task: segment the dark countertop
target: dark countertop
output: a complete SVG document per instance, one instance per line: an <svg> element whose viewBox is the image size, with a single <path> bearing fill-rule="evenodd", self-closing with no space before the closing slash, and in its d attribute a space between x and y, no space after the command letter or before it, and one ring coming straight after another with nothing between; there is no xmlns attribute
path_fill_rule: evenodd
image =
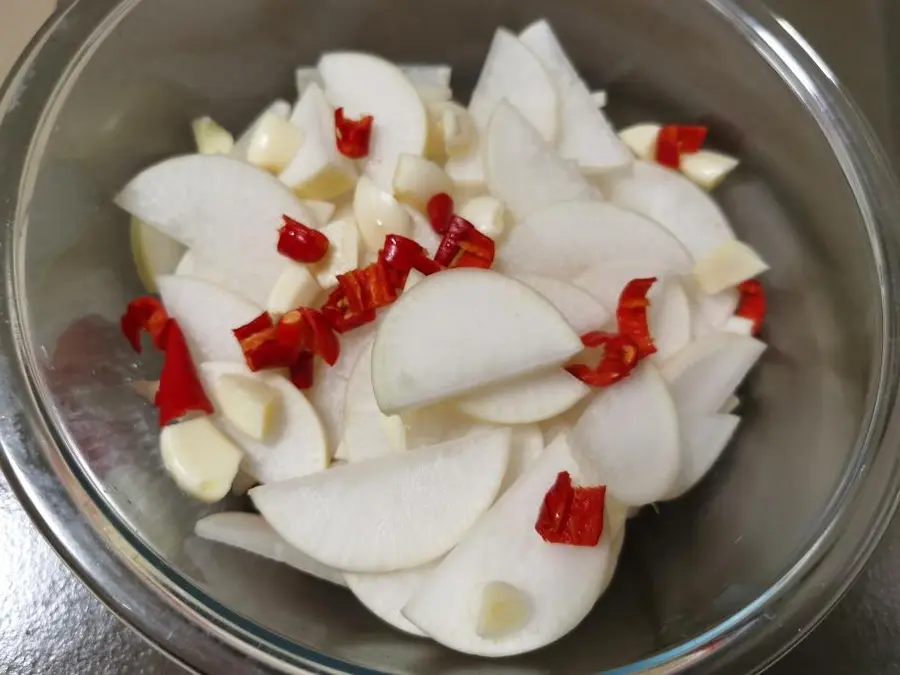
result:
<svg viewBox="0 0 900 675"><path fill-rule="evenodd" d="M0 476L0 541L5 545L0 561L0 675L180 675L185 672L145 644L140 638L121 624L72 576L33 527ZM769 4L812 43L852 92L900 167L900 146L891 123L900 81L900 47L894 47L887 38L894 27L900 28L900 2L890 0L769 0ZM887 675L900 672L900 518L895 521L861 577L833 613L801 645L768 672L778 675L817 673L831 675ZM17 3L31 0L1 0L0 27L16 10Z"/></svg>

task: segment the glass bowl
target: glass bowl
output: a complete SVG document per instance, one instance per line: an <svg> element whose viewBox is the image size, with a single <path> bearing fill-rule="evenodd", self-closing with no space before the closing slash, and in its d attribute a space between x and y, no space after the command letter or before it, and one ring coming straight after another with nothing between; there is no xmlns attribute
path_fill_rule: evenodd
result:
<svg viewBox="0 0 900 675"><path fill-rule="evenodd" d="M867 558L893 512L898 489L897 356L897 192L878 144L827 68L791 29L753 1L713 0L460 0L445 2L361 0L70 0L51 20L18 65L0 100L0 174L4 299L0 313L0 429L4 470L25 507L68 564L112 610L172 657L200 671L231 674L272 672L472 674L750 672L767 666L815 625L842 594ZM630 525L623 561L613 587L579 628L560 642L533 654L495 662L468 657L395 632L368 614L344 591L191 536L194 521L211 510L180 494L160 468L155 412L129 386L133 379L152 378L160 365L152 353L136 359L117 330L125 302L142 291L129 254L127 216L112 205L112 196L139 168L191 147L188 120L207 113L238 129L268 100L293 93L293 68L332 48L373 50L398 61L451 62L458 93L471 87L493 30L501 24L516 30L537 17L548 16L590 83L609 88L612 116L618 124L647 119L701 121L711 125L713 144L742 158L744 164L717 194L739 233L772 263L766 357L743 391L744 418L739 437L707 480L686 498L645 513Z"/></svg>

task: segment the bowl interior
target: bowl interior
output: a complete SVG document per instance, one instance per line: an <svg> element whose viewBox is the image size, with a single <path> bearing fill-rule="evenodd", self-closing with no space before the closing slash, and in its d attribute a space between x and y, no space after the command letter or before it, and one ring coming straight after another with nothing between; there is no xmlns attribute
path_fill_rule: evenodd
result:
<svg viewBox="0 0 900 675"><path fill-rule="evenodd" d="M822 518L851 462L867 416L881 346L878 262L851 187L829 142L806 107L820 102L798 97L747 38L713 3L664 0L603 1L459 0L453 3L368 0L219 0L213 5L203 0L144 0L110 21L67 74L58 103L46 113L17 269L25 275L27 337L34 349L47 409L57 417L61 437L96 487L96 500L179 574L186 589L195 586L210 595L209 611L243 617L244 628L289 650L305 648L362 668L393 673L591 673L621 667L685 644L753 603L795 564L826 525ZM114 193L139 169L173 154L191 151L189 120L206 113L236 131L273 97L294 98L293 68L314 63L321 51L348 48L374 51L401 62L448 62L454 66L454 91L465 97L476 76L495 27L518 29L541 16L548 16L589 83L610 92L610 114L617 124L647 120L702 121L712 126L712 144L742 157L742 168L716 193L739 234L769 260L770 316L764 337L771 347L741 395L743 423L733 446L704 483L685 499L646 512L630 524L622 563L612 588L585 622L564 640L535 654L493 663L466 657L396 632L372 617L346 592L241 553L200 541L191 535L194 521L210 510L182 496L163 472L159 459L155 410L132 391L131 380L155 379L160 363L150 352L137 359L118 332L118 317L129 299L142 293L130 256L127 216L111 204Z"/></svg>

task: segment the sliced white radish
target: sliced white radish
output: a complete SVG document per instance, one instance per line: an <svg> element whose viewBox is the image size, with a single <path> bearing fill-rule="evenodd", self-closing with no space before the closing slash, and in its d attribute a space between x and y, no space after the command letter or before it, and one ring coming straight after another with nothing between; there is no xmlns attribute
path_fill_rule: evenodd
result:
<svg viewBox="0 0 900 675"><path fill-rule="evenodd" d="M302 202L316 217L317 224L316 230L330 222L336 211L336 206L332 202L308 199Z"/></svg>
<svg viewBox="0 0 900 675"><path fill-rule="evenodd" d="M347 52L326 53L319 61L318 67L329 98L336 107L343 107L346 115L354 118L371 114L374 118L372 138L366 164L366 172L382 189L389 190L400 155L406 153L422 155L425 150L428 132L428 117L423 103L411 81L392 63L370 54Z"/></svg>
<svg viewBox="0 0 900 675"><path fill-rule="evenodd" d="M729 289L713 295L708 295L702 292L692 277L683 277L682 281L691 302L693 321L693 334L695 338L703 337L711 332L724 330L726 324L738 308L740 295L736 289Z"/></svg>
<svg viewBox="0 0 900 675"><path fill-rule="evenodd" d="M629 148L636 157L648 161L653 161L656 153L657 140L662 127L658 124L652 123L641 123L622 129L619 133L620 138L625 145Z"/></svg>
<svg viewBox="0 0 900 675"><path fill-rule="evenodd" d="M235 140L232 134L209 117L203 117L194 120L191 126L197 151L201 154L229 154L234 150Z"/></svg>
<svg viewBox="0 0 900 675"><path fill-rule="evenodd" d="M294 263L285 268L272 290L265 308L271 314L284 314L300 307L311 306L314 300L320 295L322 288L307 265Z"/></svg>
<svg viewBox="0 0 900 675"><path fill-rule="evenodd" d="M176 273L184 256L187 255L184 245L136 218L132 218L130 234L131 249L138 274L146 290L152 293L157 291L156 280L157 276Z"/></svg>
<svg viewBox="0 0 900 675"><path fill-rule="evenodd" d="M613 308L618 307L621 292L629 281L639 278L663 278L666 274L666 264L661 265L653 259L639 258L623 258L605 261L591 267L574 279L573 284L584 290L606 307Z"/></svg>
<svg viewBox="0 0 900 675"><path fill-rule="evenodd" d="M373 383L379 406L386 415L430 404L488 385L563 363L582 348L580 339L548 301L524 284L492 271L460 268L429 276L398 300L387 314L377 332L372 359Z"/></svg>
<svg viewBox="0 0 900 675"><path fill-rule="evenodd" d="M319 563L291 546L259 515L239 512L227 512L214 514L201 519L195 524L195 532L200 538L234 547L289 566L313 577L341 586L346 586L342 573Z"/></svg>
<svg viewBox="0 0 900 675"><path fill-rule="evenodd" d="M497 266L510 274L534 273L567 280L575 279L592 267L611 261L627 259L641 259L646 267L654 269L657 275L687 273L693 266L692 258L676 238L658 224L639 215L608 203L592 201L575 201L555 204L530 215L510 231L503 246L498 251Z"/></svg>
<svg viewBox="0 0 900 675"><path fill-rule="evenodd" d="M681 284L674 276L657 281L648 296L651 304L648 313L648 325L657 350L652 356L655 363L661 364L685 348L692 339L692 320L690 299Z"/></svg>
<svg viewBox="0 0 900 675"><path fill-rule="evenodd" d="M704 257L724 243L735 238L726 217L710 195L679 173L652 162L636 161L630 170L610 174L603 187L605 195L614 203L643 215L658 222L678 238L697 260Z"/></svg>
<svg viewBox="0 0 900 675"><path fill-rule="evenodd" d="M327 290L336 286L338 282L337 277L358 268L360 260L360 232L355 218L348 214L342 218L334 220L320 230L328 238L329 244L328 251L323 259L311 267L318 285Z"/></svg>
<svg viewBox="0 0 900 675"><path fill-rule="evenodd" d="M506 229L505 207L501 201L491 196L483 195L466 201L460 208L458 214L463 218L473 224L478 231L496 241L502 236Z"/></svg>
<svg viewBox="0 0 900 675"><path fill-rule="evenodd" d="M194 276L195 266L195 261L196 257L192 250L186 250L175 268L174 275L179 276ZM154 282L154 292L155 290L155 280Z"/></svg>
<svg viewBox="0 0 900 675"><path fill-rule="evenodd" d="M305 199L327 200L338 196L353 188L357 175L356 166L352 160L342 155L337 149L335 141L334 110L319 85L314 83L305 89L291 116L291 121L305 132L305 141L288 165L279 176L280 180Z"/></svg>
<svg viewBox="0 0 900 675"><path fill-rule="evenodd" d="M592 483L605 484L616 499L629 505L642 505L662 499L671 490L679 471L680 453L678 418L675 405L664 380L652 364L645 362L626 379L598 393L582 414L572 433L573 447L579 462Z"/></svg>
<svg viewBox="0 0 900 675"><path fill-rule="evenodd" d="M531 274L524 274L516 277L521 281L535 290L551 302L563 316L576 333L581 335L590 331L602 329L612 317L611 312L598 301L587 291L575 285L549 277Z"/></svg>
<svg viewBox="0 0 900 675"><path fill-rule="evenodd" d="M521 219L556 202L601 198L600 194L582 175L578 166L562 159L554 149L516 108L505 102L500 102L487 125L482 144L486 177L490 193L503 202L516 219Z"/></svg>
<svg viewBox="0 0 900 675"><path fill-rule="evenodd" d="M250 493L255 505L266 519L287 541L323 563L345 571L360 572L386 572L420 566L439 558L456 545L494 501L508 466L511 433L507 430L497 430L409 453L396 454L365 462L340 466L320 474L255 488Z"/></svg>
<svg viewBox="0 0 900 675"><path fill-rule="evenodd" d="M234 443L218 430L208 417L200 417L164 427L160 435L161 454L164 466L177 485L188 494L202 501L213 503L220 500L228 494L241 462L241 453Z"/></svg>
<svg viewBox="0 0 900 675"><path fill-rule="evenodd" d="M286 121L291 115L291 106L286 100L278 99L269 105L257 116L237 139L231 152L232 157L253 163L249 158L251 150L258 151L267 145L265 137L270 132L263 130L262 134L257 133L268 124L273 129L277 124L276 120ZM299 140L302 141L302 132Z"/></svg>
<svg viewBox="0 0 900 675"><path fill-rule="evenodd" d="M546 543L535 531L535 521L545 495L560 472L568 471L578 483L582 476L564 438L545 451L536 462L499 500L427 579L403 610L405 616L436 641L459 651L488 656L505 656L534 650L557 640L580 623L599 597L615 559L611 536L605 533L597 547L576 547ZM478 634L478 616L485 587L499 582L506 583L520 591L528 601L530 615L523 628L486 639Z"/></svg>
<svg viewBox="0 0 900 675"><path fill-rule="evenodd" d="M590 93L592 102L599 108L606 108L608 101L608 96L606 90L597 90Z"/></svg>
<svg viewBox="0 0 900 675"><path fill-rule="evenodd" d="M500 494L505 493L520 477L526 473L539 458L545 449L545 445L540 427L535 424L523 424L512 427L512 441L509 465L501 487Z"/></svg>
<svg viewBox="0 0 900 675"><path fill-rule="evenodd" d="M407 276L406 282L403 289L403 293L407 292L424 279L426 276L414 269L409 272Z"/></svg>
<svg viewBox="0 0 900 675"><path fill-rule="evenodd" d="M681 155L680 169L684 175L704 189L711 190L717 187L739 164L738 160L733 157L718 152L702 149L695 153Z"/></svg>
<svg viewBox="0 0 900 675"><path fill-rule="evenodd" d="M441 64L418 64L402 65L398 66L414 86L419 87L440 87L449 88L451 83L452 69L451 65Z"/></svg>
<svg viewBox="0 0 900 675"><path fill-rule="evenodd" d="M590 91L577 72L547 20L539 20L526 28L520 35L521 41L536 54L553 78L558 88L561 106L560 134L558 147L561 156L577 161L582 170L592 173L616 169L631 164L632 158L627 147L621 142L612 125L592 98Z"/></svg>
<svg viewBox="0 0 900 675"><path fill-rule="evenodd" d="M343 421L342 450L342 458L351 463L375 458L406 450L405 426L400 416L385 416L378 407L372 386L372 374L371 361L372 348L371 342L358 358L348 383Z"/></svg>
<svg viewBox="0 0 900 675"><path fill-rule="evenodd" d="M324 428L330 456L338 458L337 449L343 433L343 420L348 380L335 369L321 362L316 365L313 386L304 393L316 411ZM345 358L342 345L341 361Z"/></svg>
<svg viewBox="0 0 900 675"><path fill-rule="evenodd" d="M278 229L285 214L301 222L310 222L315 217L276 178L257 168L233 158L221 156L190 155L167 160L142 172L128 184L115 199L119 206L177 240L228 272L234 283L244 289L244 295L262 306L289 260L277 252Z"/></svg>
<svg viewBox="0 0 900 675"><path fill-rule="evenodd" d="M349 379L359 359L371 346L377 329L383 320L383 313L375 321L356 328L340 336L341 346L341 353L338 362L330 369L345 379Z"/></svg>
<svg viewBox="0 0 900 675"><path fill-rule="evenodd" d="M356 186L353 202L353 212L363 241L370 252L377 252L383 245L385 237L389 234L397 234L409 237L414 224L409 213L390 192L383 189L373 180L366 176L361 176Z"/></svg>
<svg viewBox="0 0 900 675"><path fill-rule="evenodd" d="M504 29L498 29L495 35L470 101L469 111L479 131L485 130L496 108L504 100L519 111L546 141L553 142L557 137L559 129L559 97L556 86L548 72L534 53L523 44L516 36ZM452 157L446 167L447 172L457 183L476 184L483 182L485 174L480 154L476 149L464 155Z"/></svg>
<svg viewBox="0 0 900 675"><path fill-rule="evenodd" d="M426 211L428 201L435 195L441 193L451 193L453 189L452 182L442 168L433 162L423 157L404 153L399 158L392 183L394 195L401 201L410 205L422 212Z"/></svg>
<svg viewBox="0 0 900 675"><path fill-rule="evenodd" d="M448 101L434 108L433 115L435 119L436 131L441 146L446 155L451 158L465 156L470 153L476 153L479 136L478 130L468 110L454 101Z"/></svg>
<svg viewBox="0 0 900 675"><path fill-rule="evenodd" d="M490 424L477 421L463 413L449 403L444 403L405 412L400 415L404 422L406 429L406 438L407 448L411 450L459 439L471 434L477 434L497 427Z"/></svg>
<svg viewBox="0 0 900 675"><path fill-rule="evenodd" d="M590 388L560 367L551 368L479 389L454 400L454 404L461 410L475 419L500 424L530 424L550 419L570 409L590 393Z"/></svg>
<svg viewBox="0 0 900 675"><path fill-rule="evenodd" d="M712 295L736 286L745 281L765 272L769 267L762 259L757 252L745 243L735 240L725 242L702 258L698 259L693 275L698 285L705 294Z"/></svg>
<svg viewBox="0 0 900 675"><path fill-rule="evenodd" d="M200 366L201 378L216 410L225 409L218 395L218 380L224 376L239 375L257 380L276 391L281 402L280 414L265 441L258 441L244 433L222 415L217 421L228 434L244 451L249 470L262 483L282 481L323 471L328 467L328 448L323 426L315 410L303 394L289 381L280 375L272 373L250 373L246 366L230 363L205 363Z"/></svg>
<svg viewBox="0 0 900 675"><path fill-rule="evenodd" d="M680 411L687 413L713 414L720 410L726 401L734 392L764 352L766 345L754 338L730 333L718 332L709 334L692 343L665 364L661 371L668 384L673 397Z"/></svg>
<svg viewBox="0 0 900 675"><path fill-rule="evenodd" d="M201 363L208 361L225 361L244 364L244 357L239 344L232 331L254 319L262 313L261 307L211 283L196 278L175 276L160 276L157 281L163 303L169 315L177 320L185 335L196 362Z"/></svg>
<svg viewBox="0 0 900 675"><path fill-rule="evenodd" d="M708 473L730 441L740 421L739 417L727 414L705 415L682 414L679 418L682 442L682 457L678 476L674 485L666 496L666 499L676 499L692 488Z"/></svg>
<svg viewBox="0 0 900 675"><path fill-rule="evenodd" d="M217 380L215 394L220 407L218 411L232 425L255 440L264 441L276 425L281 412L281 402L279 392L262 380L234 374L236 375L224 375Z"/></svg>
<svg viewBox="0 0 900 675"><path fill-rule="evenodd" d="M360 602L375 615L394 627L404 632L421 637L426 635L401 614L402 609L436 566L436 561L422 566L378 574L345 573L344 577L347 585Z"/></svg>

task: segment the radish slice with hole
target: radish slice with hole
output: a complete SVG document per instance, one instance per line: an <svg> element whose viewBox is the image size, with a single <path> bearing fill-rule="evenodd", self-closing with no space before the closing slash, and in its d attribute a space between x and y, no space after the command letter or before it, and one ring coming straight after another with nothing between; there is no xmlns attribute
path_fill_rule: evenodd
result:
<svg viewBox="0 0 900 675"><path fill-rule="evenodd" d="M572 433L573 449L591 484L606 484L610 494L623 503L630 505L641 505L661 500L671 490L679 471L680 455L678 419L675 406L665 382L653 365L646 361L627 378L613 386L599 391L580 417Z"/></svg>
<svg viewBox="0 0 900 675"><path fill-rule="evenodd" d="M608 203L587 201L575 201L552 205L525 218L512 229L498 252L497 267L510 274L534 273L566 280L576 279L589 269L615 260L634 259L645 261L645 267L656 270L657 274L670 273L681 274L690 272L693 267L693 259L675 237L658 224L639 215Z"/></svg>
<svg viewBox="0 0 900 675"><path fill-rule="evenodd" d="M648 321L650 332L657 350L651 357L658 366L689 345L692 334L692 319L690 303L687 293L677 279L670 277L661 280L652 288L648 296L651 303L648 313Z"/></svg>
<svg viewBox="0 0 900 675"><path fill-rule="evenodd" d="M577 72L547 20L539 20L526 28L520 35L521 41L536 54L556 82L560 94L561 112L559 150L561 156L577 161L582 170L591 173L613 170L631 164L632 157L627 148L620 140L611 124L593 98L590 91Z"/></svg>
<svg viewBox="0 0 900 675"><path fill-rule="evenodd" d="M402 615L401 611L438 564L436 561L419 567L378 574L345 573L344 576L347 586L360 602L375 615L392 626L406 633L425 638L425 634Z"/></svg>
<svg viewBox="0 0 900 675"><path fill-rule="evenodd" d="M727 414L705 415L682 414L679 418L682 442L682 456L680 470L675 483L665 498L667 500L676 499L698 484L716 462L732 438L740 421L739 417Z"/></svg>
<svg viewBox="0 0 900 675"><path fill-rule="evenodd" d="M684 244L694 257L701 259L723 244L734 239L734 234L725 215L710 195L679 173L655 163L636 161L631 170L606 177L603 182L603 191L612 202L656 221L666 228Z"/></svg>
<svg viewBox="0 0 900 675"><path fill-rule="evenodd" d="M395 454L361 463L344 465L319 474L254 488L250 493L255 505L270 524L290 543L323 563L345 571L360 572L386 572L420 566L437 559L455 546L493 503L508 467L511 437L509 430L496 430L410 453Z"/></svg>
<svg viewBox="0 0 900 675"><path fill-rule="evenodd" d="M257 380L275 390L280 398L280 414L265 441L258 441L240 431L222 415L217 415L216 422L244 452L249 470L262 484L287 480L323 471L328 467L329 459L328 446L324 428L316 411L303 394L287 379L275 373L251 373L245 366L231 363L204 363L199 368L204 387L217 411L222 409L217 393L216 383L220 377L227 375L239 375Z"/></svg>
<svg viewBox="0 0 900 675"><path fill-rule="evenodd" d="M612 317L612 313L585 290L575 285L549 277L530 274L524 274L516 277L521 281L535 290L552 303L575 331L579 335L602 328Z"/></svg>
<svg viewBox="0 0 900 675"><path fill-rule="evenodd" d="M483 155L488 187L492 195L504 203L516 219L520 219L557 202L602 198L595 187L586 181L578 167L560 157L553 148L515 107L504 101L498 105L486 128L483 141Z"/></svg>
<svg viewBox="0 0 900 675"><path fill-rule="evenodd" d="M718 332L709 334L692 343L664 365L662 373L680 410L689 413L713 414L721 409L728 397L732 395L764 352L766 345L760 341L750 337L729 333Z"/></svg>
<svg viewBox="0 0 900 675"><path fill-rule="evenodd" d="M214 514L201 519L196 523L195 530L196 535L204 539L240 549L259 556L287 565L316 578L341 586L346 586L342 573L319 563L291 546L279 536L261 516L255 514L236 512Z"/></svg>
<svg viewBox="0 0 900 675"><path fill-rule="evenodd" d="M549 302L526 285L492 271L460 268L445 271L428 277L398 299L386 315L377 331L372 358L372 377L376 398L382 411L391 414L435 403L493 384L563 363L582 349L581 340Z"/></svg>
<svg viewBox="0 0 900 675"><path fill-rule="evenodd" d="M185 335L196 363L211 361L225 361L244 364L244 357L240 345L232 333L233 329L244 325L263 313L261 307L211 283L191 277L171 276L162 276L157 279L160 295L169 315L177 320Z"/></svg>
<svg viewBox="0 0 900 675"><path fill-rule="evenodd" d="M597 547L581 547L547 544L534 529L537 515L545 495L560 472L568 471L577 483L584 480L564 437L544 452L531 468L512 486L429 576L402 611L406 617L439 643L465 653L489 656L506 656L535 650L560 638L580 623L598 599L616 559L611 536L605 533ZM478 636L477 613L485 586L502 581L521 591L528 600L531 610L529 619L522 629L489 639Z"/></svg>

